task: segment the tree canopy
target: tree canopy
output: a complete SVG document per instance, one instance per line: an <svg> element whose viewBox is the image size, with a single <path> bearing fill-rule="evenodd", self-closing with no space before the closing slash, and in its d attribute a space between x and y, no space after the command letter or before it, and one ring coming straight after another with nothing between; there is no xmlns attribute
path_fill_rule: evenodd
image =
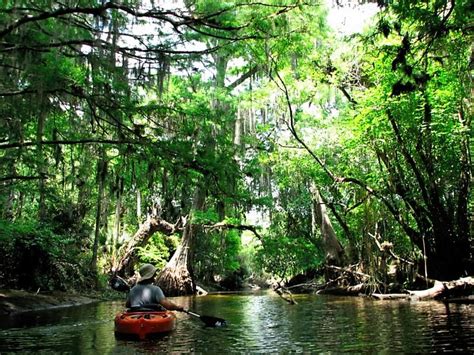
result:
<svg viewBox="0 0 474 355"><path fill-rule="evenodd" d="M195 281L240 287L245 279L274 278L287 281L294 276L333 266L372 275L374 284L399 285L414 279L417 273L429 278L448 280L472 273L472 165L471 161L472 79L472 3L455 0L405 1L376 1L380 9L369 27L362 32L343 37L335 35L327 23L327 7L319 1L281 0L184 1L179 3L163 1L13 1L4 1L0 9L0 198L1 208L0 248L5 256L0 274L0 286L55 289L95 285L109 273L132 276L134 263L151 262L165 269L160 277L168 294L195 293Z"/></svg>

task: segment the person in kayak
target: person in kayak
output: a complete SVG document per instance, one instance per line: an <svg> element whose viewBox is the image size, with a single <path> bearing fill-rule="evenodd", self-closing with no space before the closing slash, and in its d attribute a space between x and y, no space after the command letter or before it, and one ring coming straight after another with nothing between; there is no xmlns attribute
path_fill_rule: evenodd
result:
<svg viewBox="0 0 474 355"><path fill-rule="evenodd" d="M143 264L139 271L140 276L135 286L131 288L126 301L126 307L132 310L157 310L161 306L168 310L185 311L183 307L178 305L166 298L163 292L159 286L153 285L153 283L157 270L152 264Z"/></svg>

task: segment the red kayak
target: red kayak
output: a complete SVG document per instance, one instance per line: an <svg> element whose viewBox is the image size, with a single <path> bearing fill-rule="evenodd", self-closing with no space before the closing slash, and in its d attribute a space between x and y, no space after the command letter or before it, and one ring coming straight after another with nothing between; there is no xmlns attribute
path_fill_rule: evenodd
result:
<svg viewBox="0 0 474 355"><path fill-rule="evenodd" d="M170 332L175 329L176 323L176 317L174 313L169 311L138 311L128 312L126 311L118 314L115 318L115 334L119 336L121 335L136 336L141 340L142 340L149 336Z"/></svg>

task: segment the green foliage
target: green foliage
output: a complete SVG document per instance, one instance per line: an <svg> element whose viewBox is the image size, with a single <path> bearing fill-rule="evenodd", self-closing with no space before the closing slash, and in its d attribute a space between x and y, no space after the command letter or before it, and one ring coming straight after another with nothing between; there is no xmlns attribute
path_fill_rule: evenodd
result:
<svg viewBox="0 0 474 355"><path fill-rule="evenodd" d="M467 194L470 194L466 177L469 169L466 164L468 137L465 132L470 131L470 119L464 119L465 115L470 109L466 100L470 95L466 88L470 51L470 45L462 39L465 23L461 14L465 7L465 2L429 1L424 3L410 2L397 2L380 14L379 26L369 33L361 45L361 75L364 85L355 94L357 105L344 114L356 117L354 125L346 125L353 133L350 153L358 157L365 151L369 164L353 166L349 171L378 191L386 196L378 210L379 216L370 211L374 230L383 223L383 239L395 241L395 248L405 255L415 256L410 252L410 242L423 251L422 235L426 236L427 252L431 257L431 272L442 278L460 274L463 268L469 268L466 253L470 239L467 218ZM445 244L448 239L452 249L451 255L447 255ZM396 217L392 221L382 218L386 215Z"/></svg>
<svg viewBox="0 0 474 355"><path fill-rule="evenodd" d="M241 247L240 235L238 231L231 230L227 231L207 233L200 236L196 242L196 247L194 256L195 266L194 270L198 279L208 282L212 282L216 281L215 276L219 275L218 279L225 279L241 268L241 264L239 258Z"/></svg>
<svg viewBox="0 0 474 355"><path fill-rule="evenodd" d="M94 1L79 1L84 11L29 20L40 13L51 14L70 3L6 1L0 19L3 42L0 99L0 192L1 216L0 245L8 261L18 259L20 265L34 257L39 271L30 275L18 265L5 263L1 281L6 285L55 288L66 287L62 280L79 279L85 258L91 256L93 229L98 235L97 250L105 268L116 255L116 248L135 232L147 213L157 209L169 223L189 214L196 225L194 271L199 278L210 280L217 276L241 280L261 267L285 278L322 264L323 246L318 233L313 233L310 186L314 184L324 197L339 241L350 250L351 261L374 261L373 235L394 243L394 252L409 258L420 251L420 235L425 235L431 260L436 260L438 250L469 250L469 216L474 205L468 182L470 177L471 83L472 6L468 0L392 1L378 15L379 22L363 36L355 36L342 43L330 35L321 1L185 1L192 14L188 23L173 29L148 14L136 1L121 1L121 9L109 9L99 15L94 9L105 3ZM243 250L238 231L210 232L197 226L225 222L238 225L249 210L265 211L271 217L260 246ZM157 234L139 253L140 261L163 265L177 244ZM134 25L158 21L155 31L133 39ZM196 209L194 192L202 192L202 201ZM228 85L245 78L237 88ZM142 15L136 19L131 14L138 9Z"/></svg>
<svg viewBox="0 0 474 355"><path fill-rule="evenodd" d="M255 260L258 265L269 273L278 277L283 280L287 280L293 276L303 273L307 270L317 268L323 264L324 258L321 250L305 236L294 235L290 236L281 234L285 230L270 230L267 236L266 234L261 247L257 249Z"/></svg>
<svg viewBox="0 0 474 355"><path fill-rule="evenodd" d="M26 220L20 220L14 223L0 219L0 251L3 256L0 266L0 287L17 288L32 290L82 289L91 287L84 264L86 260L82 254L80 241L68 235L62 235L55 233L51 225L40 224L36 221Z"/></svg>
<svg viewBox="0 0 474 355"><path fill-rule="evenodd" d="M159 269L163 268L170 257L170 253L175 251L179 243L179 239L175 236L168 237L163 235L159 233L155 233L151 238L145 247L136 248L138 249L137 255L139 259L139 263L150 263L154 265Z"/></svg>
<svg viewBox="0 0 474 355"><path fill-rule="evenodd" d="M208 209L204 211L200 211L198 210L194 211L193 216L193 223L198 224L207 224L207 225L211 224L216 223L219 221L219 217L217 212L212 208L213 209Z"/></svg>

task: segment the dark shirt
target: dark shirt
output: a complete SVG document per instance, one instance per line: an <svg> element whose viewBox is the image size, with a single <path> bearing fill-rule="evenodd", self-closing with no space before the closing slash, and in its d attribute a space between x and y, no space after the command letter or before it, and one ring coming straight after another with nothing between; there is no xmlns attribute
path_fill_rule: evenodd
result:
<svg viewBox="0 0 474 355"><path fill-rule="evenodd" d="M137 308L144 307L152 305L158 305L165 297L163 292L160 287L156 286L152 284L137 284L131 289L127 299L126 306L130 308Z"/></svg>

